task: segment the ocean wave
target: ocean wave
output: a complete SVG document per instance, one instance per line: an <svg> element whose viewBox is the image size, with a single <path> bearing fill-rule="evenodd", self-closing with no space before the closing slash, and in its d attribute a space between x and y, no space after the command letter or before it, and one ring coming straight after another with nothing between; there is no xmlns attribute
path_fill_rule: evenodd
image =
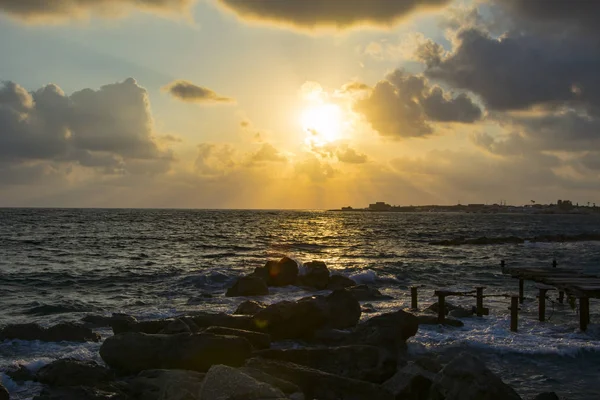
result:
<svg viewBox="0 0 600 400"><path fill-rule="evenodd" d="M72 313L93 312L100 311L101 309L97 307L80 302L71 302L63 304L45 304L34 302L31 307L23 311L24 315L42 316L58 314Z"/></svg>

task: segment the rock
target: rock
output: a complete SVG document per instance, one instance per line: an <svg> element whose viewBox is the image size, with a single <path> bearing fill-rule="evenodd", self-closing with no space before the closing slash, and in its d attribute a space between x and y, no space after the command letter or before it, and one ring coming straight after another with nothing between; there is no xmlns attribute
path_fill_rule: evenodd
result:
<svg viewBox="0 0 600 400"><path fill-rule="evenodd" d="M205 374L193 371L177 370L159 370L146 370L141 372L134 378L129 380L129 393L134 399L149 400L193 400L198 399L202 384Z"/></svg>
<svg viewBox="0 0 600 400"><path fill-rule="evenodd" d="M223 326L237 329L254 330L260 330L255 324L252 316L230 315L223 313L217 313L199 312L191 316L185 316L179 317L188 325L192 331L196 331L202 328L206 328L212 326ZM115 335L127 332L138 332L150 334L157 334L173 321L173 319L163 319L159 320L150 320L133 323L113 324L112 328Z"/></svg>
<svg viewBox="0 0 600 400"><path fill-rule="evenodd" d="M285 257L276 263L267 263L268 276L267 283L270 286L285 286L293 284L297 282L299 270L297 262L287 257Z"/></svg>
<svg viewBox="0 0 600 400"><path fill-rule="evenodd" d="M404 348L406 340L417 333L419 324L417 317L402 310L394 312L382 314L369 319L359 324L352 334L350 339L354 343L361 343L383 347L394 351Z"/></svg>
<svg viewBox="0 0 600 400"><path fill-rule="evenodd" d="M474 314L472 309L467 309L460 307L458 308L453 310L448 313L449 317L460 318L466 318L470 317Z"/></svg>
<svg viewBox="0 0 600 400"><path fill-rule="evenodd" d="M500 378L495 375L479 360L475 357L471 355L463 353L447 364L437 376L431 389L440 394L433 399L458 400L520 400L521 398L512 388L504 383Z"/></svg>
<svg viewBox="0 0 600 400"><path fill-rule="evenodd" d="M271 340L270 335L263 333L251 331L230 328L222 327L209 327L203 332L218 335L222 335L235 336L242 337L248 340L254 348L259 349L266 349L270 348Z"/></svg>
<svg viewBox="0 0 600 400"><path fill-rule="evenodd" d="M299 282L301 286L305 286L313 288L317 290L322 290L326 289L329 283L330 274L329 270L324 262L320 261L312 261L304 264L305 274L299 277Z"/></svg>
<svg viewBox="0 0 600 400"><path fill-rule="evenodd" d="M273 304L262 310L254 316L256 326L265 328L271 335L274 340L311 338L317 329L328 327L336 329L348 328L357 324L360 318L361 312L360 305L353 295L343 289L332 292L329 296L314 296L301 299L295 302L285 301Z"/></svg>
<svg viewBox="0 0 600 400"><path fill-rule="evenodd" d="M436 376L434 373L425 370L416 364L411 362L400 370L392 377L381 385L392 393L393 393L396 399L409 400L415 400L428 399L430 394L431 387Z"/></svg>
<svg viewBox="0 0 600 400"><path fill-rule="evenodd" d="M327 289L332 290L341 289L349 287L356 286L356 282L350 278L347 277L342 275L336 274L330 276L329 281L327 287Z"/></svg>
<svg viewBox="0 0 600 400"><path fill-rule="evenodd" d="M439 325L437 316L427 315L418 315L418 321L420 325ZM455 327L462 327L465 325L462 321L448 317L444 318L443 325Z"/></svg>
<svg viewBox="0 0 600 400"><path fill-rule="evenodd" d="M450 303L446 302L445 305L445 315L448 315L450 311L456 310L461 308L461 307L454 305ZM439 306L438 302L436 302L427 307L426 310L431 311L437 315L438 314Z"/></svg>
<svg viewBox="0 0 600 400"><path fill-rule="evenodd" d="M278 378L268 374L258 369L244 366L238 369L245 374L250 376L259 381L269 384L269 385L279 389L285 394L292 394L300 392L300 388L296 385L292 383Z"/></svg>
<svg viewBox="0 0 600 400"><path fill-rule="evenodd" d="M312 342L318 343L322 345L329 346L339 346L348 343L352 343L353 333L347 330L332 329L330 328L323 328L315 331L311 339Z"/></svg>
<svg viewBox="0 0 600 400"><path fill-rule="evenodd" d="M536 396L533 400L560 400L560 399L556 393L554 392L545 392Z"/></svg>
<svg viewBox="0 0 600 400"><path fill-rule="evenodd" d="M190 328L183 320L179 319L175 319L162 329L159 333L162 334L169 334L188 333L192 333L191 329Z"/></svg>
<svg viewBox="0 0 600 400"><path fill-rule="evenodd" d="M248 276L238 278L232 287L227 290L226 295L227 297L250 296L263 296L269 294L269 290L266 282L262 278L255 276L250 275Z"/></svg>
<svg viewBox="0 0 600 400"><path fill-rule="evenodd" d="M259 381L234 368L223 365L214 365L209 370L204 379L201 389L199 398L202 400L226 400L259 399L280 399L285 397L282 391L267 384Z"/></svg>
<svg viewBox="0 0 600 400"><path fill-rule="evenodd" d="M51 386L97 386L97 384L112 381L114 377L113 373L109 370L93 361L83 361L72 359L60 359L44 366L37 372L36 377L39 382Z"/></svg>
<svg viewBox="0 0 600 400"><path fill-rule="evenodd" d="M105 391L94 388L80 386L78 387L68 387L48 388L44 388L39 395L33 398L33 400L127 400L127 397L121 393L109 391Z"/></svg>
<svg viewBox="0 0 600 400"><path fill-rule="evenodd" d="M393 298L391 296L383 295L378 289L372 288L366 285L359 285L355 286L349 287L346 290L350 291L355 297L359 301L367 301L388 300Z"/></svg>
<svg viewBox="0 0 600 400"><path fill-rule="evenodd" d="M372 313L376 312L376 311L375 307L371 304L369 303L365 303L367 304L363 304L361 308L362 313Z"/></svg>
<svg viewBox="0 0 600 400"><path fill-rule="evenodd" d="M27 381L31 381L35 380L35 374L30 370L21 364L17 364L9 367L3 372L8 376L14 381L20 384Z"/></svg>
<svg viewBox="0 0 600 400"><path fill-rule="evenodd" d="M289 381L299 386L302 390L307 399L332 400L336 400L340 399L345 400L393 400L394 396L385 389L375 384L368 382L347 378L296 364L280 361L257 358L251 358L246 364L247 367L259 369L269 374L284 380Z"/></svg>
<svg viewBox="0 0 600 400"><path fill-rule="evenodd" d="M7 389L1 384L0 385L0 400L9 400L9 393Z"/></svg>
<svg viewBox="0 0 600 400"><path fill-rule="evenodd" d="M125 314L113 313L111 317L99 315L88 315L83 317L81 321L85 323L86 326L94 328L105 327L111 327L113 323L124 322L134 323L138 321L135 317Z"/></svg>
<svg viewBox="0 0 600 400"><path fill-rule="evenodd" d="M373 346L363 345L355 345L330 348L272 349L255 352L252 356L269 359L290 362L344 377L380 383L391 377L396 371L396 361L389 357L387 353L381 349Z"/></svg>
<svg viewBox="0 0 600 400"><path fill-rule="evenodd" d="M259 302L252 300L246 300L239 305L233 314L236 315L251 315L253 316L259 312L267 307L264 303Z"/></svg>
<svg viewBox="0 0 600 400"><path fill-rule="evenodd" d="M245 338L230 336L222 336L202 333L198 334L152 335L141 333L126 333L106 338L100 349L100 355L108 366L120 372L127 373L135 373L148 369L182 369L205 372L214 364L224 364L234 366L241 366L250 355L253 347Z"/></svg>
<svg viewBox="0 0 600 400"><path fill-rule="evenodd" d="M415 359L414 363L423 369L432 373L437 374L443 367L442 363L439 361L439 357L434 355L428 355Z"/></svg>
<svg viewBox="0 0 600 400"><path fill-rule="evenodd" d="M269 270L273 268L274 268L277 263L277 261L270 260L266 262L265 266L261 267L256 267L251 275L254 276L261 278L266 282L269 280Z"/></svg>
<svg viewBox="0 0 600 400"><path fill-rule="evenodd" d="M32 341L37 340L51 342L69 341L74 342L98 342L101 336L82 325L69 322L56 324L48 328L44 328L39 325L34 323L20 324L14 324L5 326L0 332L0 340L8 340L15 339Z"/></svg>

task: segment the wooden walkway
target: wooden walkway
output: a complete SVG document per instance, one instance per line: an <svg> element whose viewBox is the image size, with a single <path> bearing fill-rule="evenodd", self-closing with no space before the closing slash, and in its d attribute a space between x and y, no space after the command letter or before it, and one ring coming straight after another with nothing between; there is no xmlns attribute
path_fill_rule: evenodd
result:
<svg viewBox="0 0 600 400"><path fill-rule="evenodd" d="M524 292L524 280L530 280L536 282L539 290L539 317L540 321L545 321L545 304L546 294L548 290L559 289L559 302L563 302L565 292L568 295L579 299L580 325L581 330L585 331L590 321L589 316L589 298L600 298L600 277L583 273L577 270L561 268L536 268L506 267L503 262L502 267L502 273L519 279L519 302L523 304Z"/></svg>

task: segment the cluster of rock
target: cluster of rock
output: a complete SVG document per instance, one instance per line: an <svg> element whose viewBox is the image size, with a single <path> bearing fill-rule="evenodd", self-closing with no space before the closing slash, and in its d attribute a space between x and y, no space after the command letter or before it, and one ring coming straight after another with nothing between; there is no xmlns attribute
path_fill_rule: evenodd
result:
<svg viewBox="0 0 600 400"><path fill-rule="evenodd" d="M541 235L528 238L523 238L515 236L499 237L490 237L469 238L459 237L453 239L429 242L430 245L442 245L446 246L469 245L484 245L507 244L521 244L527 242L569 242L592 241L600 241L600 234L596 233L581 233L583 234L569 235L560 234L554 235Z"/></svg>

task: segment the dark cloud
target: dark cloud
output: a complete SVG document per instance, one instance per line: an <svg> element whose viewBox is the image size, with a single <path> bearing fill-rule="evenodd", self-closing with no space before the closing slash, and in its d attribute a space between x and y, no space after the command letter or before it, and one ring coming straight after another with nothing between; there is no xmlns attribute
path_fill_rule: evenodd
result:
<svg viewBox="0 0 600 400"><path fill-rule="evenodd" d="M92 14L104 16L112 16L119 15L131 8L135 8L148 11L159 12L182 12L189 8L196 0L0 0L0 11L16 18L28 21L64 20L82 17L86 17Z"/></svg>
<svg viewBox="0 0 600 400"><path fill-rule="evenodd" d="M167 91L174 97L179 100L192 103L235 103L234 99L227 97L221 96L210 89L196 85L188 81L182 80L178 80L171 83L163 89Z"/></svg>
<svg viewBox="0 0 600 400"><path fill-rule="evenodd" d="M402 70L396 70L377 84L366 98L357 101L354 106L355 111L363 114L374 129L384 136L397 139L407 137L421 137L434 133L429 122L454 122L471 123L481 118L482 113L479 107L471 101L469 97L463 94L453 97L446 93L438 86L430 86L429 82L422 76L412 75Z"/></svg>
<svg viewBox="0 0 600 400"><path fill-rule="evenodd" d="M344 163L353 164L363 164L367 162L368 158L365 154L358 153L357 151L347 146L344 146L337 150L336 155L339 161Z"/></svg>
<svg viewBox="0 0 600 400"><path fill-rule="evenodd" d="M341 91L344 92L354 92L368 90L372 88L368 85L364 83L353 81L355 82L350 82L343 85Z"/></svg>
<svg viewBox="0 0 600 400"><path fill-rule="evenodd" d="M438 8L447 5L450 0L404 0L400 1L384 0L294 0L263 1L233 0L218 0L219 3L245 20L256 21L286 25L309 30L325 26L343 29L358 25L369 25L390 26L415 12L431 8Z"/></svg>
<svg viewBox="0 0 600 400"><path fill-rule="evenodd" d="M172 159L170 152L161 149L155 141L147 91L130 78L123 82L103 86L98 90L86 89L67 96L58 86L51 84L30 93L15 83L5 82L0 88L0 163L15 168L26 165L28 171L46 171L51 166L67 164L97 169L103 172L120 173L138 171L140 164L145 164L152 171L166 171Z"/></svg>

